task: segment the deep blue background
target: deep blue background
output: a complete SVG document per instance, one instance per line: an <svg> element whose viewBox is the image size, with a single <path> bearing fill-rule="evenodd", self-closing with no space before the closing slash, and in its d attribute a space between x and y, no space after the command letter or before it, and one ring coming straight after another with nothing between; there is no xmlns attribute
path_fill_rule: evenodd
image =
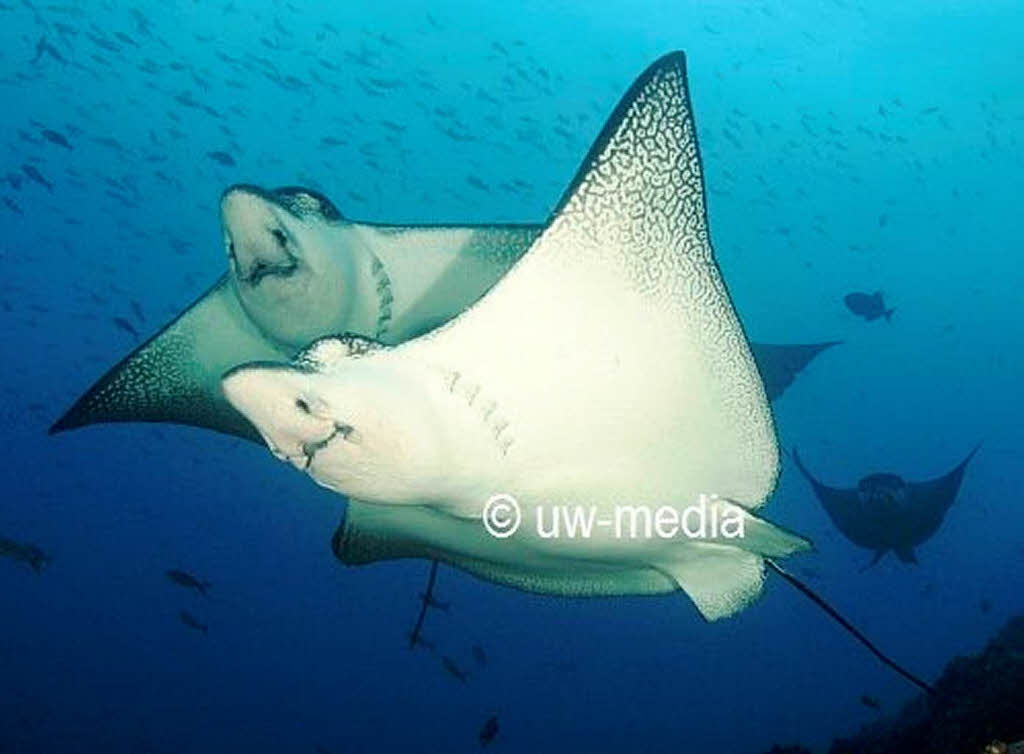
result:
<svg viewBox="0 0 1024 754"><path fill-rule="evenodd" d="M871 693L891 710L913 693L808 603L774 579L759 602L735 619L704 625L685 597L567 602L517 593L441 568L438 595L455 606L429 617L425 634L474 673L465 687L444 673L436 655L404 648L428 565L413 561L347 569L334 562L328 544L343 502L273 460L265 450L206 432L171 426L96 427L53 438L45 429L92 380L135 345L111 317L132 318L131 299L142 305L147 335L204 290L225 268L217 214L218 193L231 182L306 184L328 193L348 217L385 221L542 221L612 108L639 71L666 51L685 49L706 170L713 238L726 278L752 338L774 342L846 341L813 364L776 406L780 436L826 481L843 486L876 469L921 479L942 473L985 440L941 531L919 550L919 568L888 559L860 574L869 556L835 534L804 481L788 466L766 516L813 538L820 549L793 566L889 652L929 679L953 656L977 649L1020 604L1019 575L1023 559L1020 389L1022 370L1020 175L1024 164L1024 28L1018 2L808 2L352 3L264 2L139 4L150 38L126 4L5 1L0 4L0 123L5 175L32 163L55 187L0 185L24 214L1 207L0 535L39 543L54 559L40 577L14 561L0 560L0 751L153 752L471 751L484 718L500 713L496 751L759 751L778 741L824 742L873 718L857 699ZM892 322L865 323L844 310L844 293L877 288L897 310ZM168 584L163 572L185 567L214 582L208 602ZM72 152L39 140L33 120L68 136ZM69 62L30 62L43 35ZM177 622L182 607L211 624L205 638ZM205 156L214 149L234 154L238 167L224 168ZM477 673L469 654L478 641L492 661ZM223 117L182 106L176 97L185 92ZM267 79L267 69L301 82L292 90ZM500 187L514 178L531 185L524 194ZM372 96L359 82L388 82Z"/></svg>

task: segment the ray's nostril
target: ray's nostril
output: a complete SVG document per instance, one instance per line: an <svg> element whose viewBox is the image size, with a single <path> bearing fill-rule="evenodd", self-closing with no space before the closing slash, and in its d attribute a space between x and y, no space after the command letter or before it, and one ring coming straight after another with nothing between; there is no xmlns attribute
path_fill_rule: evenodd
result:
<svg viewBox="0 0 1024 754"><path fill-rule="evenodd" d="M298 398L295 402L295 406L301 411L306 414L311 414L310 408L307 402L302 398Z"/></svg>

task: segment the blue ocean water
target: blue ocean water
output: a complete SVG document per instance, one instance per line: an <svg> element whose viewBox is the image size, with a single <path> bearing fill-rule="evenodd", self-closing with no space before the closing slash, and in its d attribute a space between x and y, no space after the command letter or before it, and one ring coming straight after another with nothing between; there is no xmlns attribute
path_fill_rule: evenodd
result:
<svg viewBox="0 0 1024 754"><path fill-rule="evenodd" d="M874 696L888 712L916 693L800 595L773 577L759 600L734 618L705 624L686 597L566 600L512 591L441 566L436 593L451 609L429 611L424 628L435 652L406 648L430 565L421 559L344 568L329 548L344 502L242 440L177 425L109 424L49 437L46 430L93 381L136 346L154 332L208 288L226 270L217 201L230 184L304 185L329 195L346 217L392 223L543 222L620 97L645 67L667 51L685 49L717 259L750 337L772 343L843 342L810 364L774 406L780 439L828 483L844 487L877 470L922 480L943 474L982 442L940 531L918 549L916 567L889 555L866 571L871 555L839 535L799 473L787 462L766 516L817 543L791 567L899 662L931 680L954 655L975 651L1021 606L1021 415L1015 404L1024 368L1018 197L1024 152L1024 69L1019 2L723 2L547 3L63 2L0 2L0 80L5 144L0 339L3 348L0 537L39 545L52 560L39 575L15 559L0 559L0 752L213 752L471 751L488 716L500 720L494 751L764 751L774 743L800 742L816 750L878 716L859 697ZM896 311L891 321L858 319L842 302L847 292L877 290ZM168 582L171 568L183 568L213 582L207 599ZM449 656L470 673L464 684L445 671L439 657ZM209 626L205 635L180 623L182 609Z"/></svg>

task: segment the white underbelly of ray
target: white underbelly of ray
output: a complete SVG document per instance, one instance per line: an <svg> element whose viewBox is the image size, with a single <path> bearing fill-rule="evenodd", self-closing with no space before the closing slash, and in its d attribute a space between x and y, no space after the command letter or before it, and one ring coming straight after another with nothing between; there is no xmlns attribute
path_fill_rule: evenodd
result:
<svg viewBox="0 0 1024 754"><path fill-rule="evenodd" d="M762 503L774 484L778 450L757 373L733 314L731 327L708 332L703 299L685 300L622 288L623 269L605 263L574 267L571 296L543 295L532 297L528 312L490 304L520 288L527 299L536 279L559 279L561 259L536 254L511 272L464 323L408 350L447 375L449 399L456 404L472 400L476 420L462 423L464 452L477 454L487 442L501 450L501 459L477 495L505 493L522 495L529 502L598 505L685 505L697 502L701 495L717 495L753 509ZM724 296L714 267L687 271L694 290L711 300ZM729 354L725 360L707 359L709 351ZM593 317L601 309L615 311L612 317ZM577 247L570 254L585 256L593 250ZM486 489L486 484L511 486L515 489ZM548 236L541 243L557 243L557 236ZM734 343L712 342L717 337Z"/></svg>

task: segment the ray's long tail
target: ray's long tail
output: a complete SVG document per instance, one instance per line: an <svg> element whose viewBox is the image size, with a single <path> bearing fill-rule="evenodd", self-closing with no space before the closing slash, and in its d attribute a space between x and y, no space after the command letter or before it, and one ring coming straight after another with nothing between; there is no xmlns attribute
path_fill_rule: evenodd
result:
<svg viewBox="0 0 1024 754"><path fill-rule="evenodd" d="M933 687L926 683L890 658L875 646L870 640L813 590L770 558L764 558L768 566L823 610L861 643L883 663L928 694L934 693Z"/></svg>

